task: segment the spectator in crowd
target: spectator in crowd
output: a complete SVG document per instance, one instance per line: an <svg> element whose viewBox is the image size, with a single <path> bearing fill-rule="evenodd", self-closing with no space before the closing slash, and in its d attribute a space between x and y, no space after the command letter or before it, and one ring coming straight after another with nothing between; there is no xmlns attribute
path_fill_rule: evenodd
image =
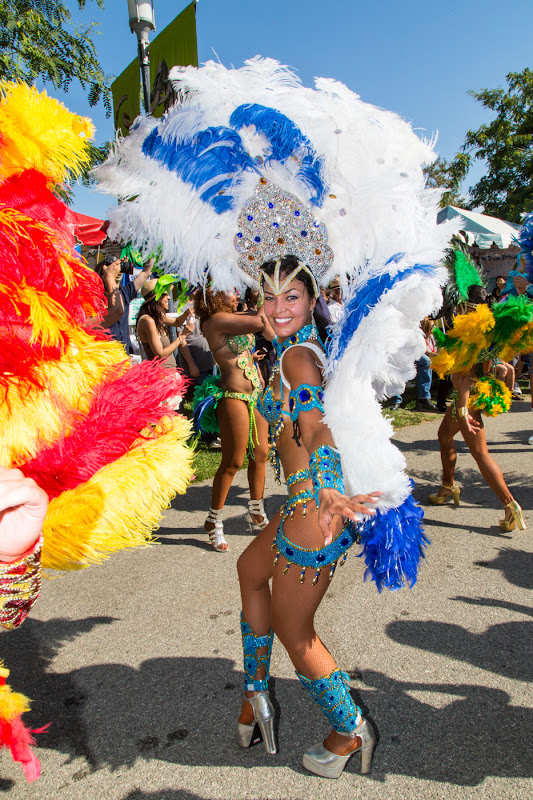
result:
<svg viewBox="0 0 533 800"><path fill-rule="evenodd" d="M193 324L191 317L191 311L187 310L177 318L168 316L169 302L169 294L165 291L158 300L155 291L157 280L153 279L146 282L142 288L141 293L144 301L138 313L136 324L137 336L142 349L143 360L161 359L165 368L176 370L176 360L174 354L178 347L186 342L186 337L192 332ZM168 328L169 324L178 327L184 326L183 330L171 343Z"/></svg>
<svg viewBox="0 0 533 800"><path fill-rule="evenodd" d="M341 292L340 278L336 278L329 283L329 295L328 310L330 319L332 324L337 323L342 314L343 308L343 304Z"/></svg>
<svg viewBox="0 0 533 800"><path fill-rule="evenodd" d="M107 313L100 323L101 328L109 328L122 317L124 310L124 305L120 291L117 285L117 277L120 272L120 260L114 260L107 264L105 259L102 264L98 266L96 271L102 280L107 300Z"/></svg>
<svg viewBox="0 0 533 800"><path fill-rule="evenodd" d="M118 263L119 271L116 280L122 299L124 310L120 318L110 326L110 332L114 339L115 339L123 344L127 353L130 354L129 317L129 306L131 302L137 295L139 291L144 285L151 275L154 261L151 259L143 266L143 270L131 281L127 283L123 283L123 274L120 270L122 265L120 258L110 256L106 256L102 264L97 267L97 271L102 278L102 271L106 266L115 268Z"/></svg>
<svg viewBox="0 0 533 800"><path fill-rule="evenodd" d="M203 336L198 319L194 313L193 306L194 296L201 290L197 289L190 294L190 301L185 308L190 310L190 319L193 325L191 332L187 334L186 340L178 349L178 356L179 366L185 375L192 380L188 391L192 394L195 386L202 384L207 377L213 374L215 363L207 339Z"/></svg>
<svg viewBox="0 0 533 800"><path fill-rule="evenodd" d="M426 350L424 354L415 362L416 370L416 379L415 379L417 395L416 406L417 411L429 412L446 411L446 395L440 398L441 405L436 406L432 401L431 396L432 371L431 366L431 357L436 351L436 344L432 332L435 326L435 321L427 317L419 324L424 335ZM389 408L396 411L401 405L402 399L401 395L397 395L390 398L390 403Z"/></svg>
<svg viewBox="0 0 533 800"><path fill-rule="evenodd" d="M490 305L499 302L502 298L502 294L507 280L505 276L498 275L496 279L496 284L492 292L489 296L488 300Z"/></svg>
<svg viewBox="0 0 533 800"><path fill-rule="evenodd" d="M431 357L436 351L436 344L432 332L436 322L427 317L419 324L424 335L426 350L419 360L415 362L416 368L416 386L417 392L416 411L422 411L437 412L439 409L433 403L431 399L431 386L432 380Z"/></svg>

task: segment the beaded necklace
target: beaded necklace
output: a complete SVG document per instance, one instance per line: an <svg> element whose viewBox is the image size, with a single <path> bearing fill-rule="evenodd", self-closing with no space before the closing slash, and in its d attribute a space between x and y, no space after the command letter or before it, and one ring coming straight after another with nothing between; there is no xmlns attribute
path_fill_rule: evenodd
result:
<svg viewBox="0 0 533 800"><path fill-rule="evenodd" d="M284 416L289 412L283 411L283 383L280 372L281 357L290 347L318 339L317 331L314 324L310 323L286 339L281 343L276 336L272 342L277 354L277 358L268 383L263 393L263 403L279 409L279 412L271 422L269 419L269 436L270 458L275 474L276 481L281 484L281 463L277 446L277 441L285 426ZM274 392L273 385L277 375L280 375L280 401L274 401Z"/></svg>

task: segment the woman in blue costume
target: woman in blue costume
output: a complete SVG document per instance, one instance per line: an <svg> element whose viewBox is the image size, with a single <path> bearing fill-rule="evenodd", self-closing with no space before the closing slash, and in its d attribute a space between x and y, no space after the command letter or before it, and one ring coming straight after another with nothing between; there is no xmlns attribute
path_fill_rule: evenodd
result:
<svg viewBox="0 0 533 800"><path fill-rule="evenodd" d="M339 777L352 754L360 752L362 772L369 772L375 739L373 730L351 698L346 675L339 670L334 659L315 632L314 617L339 558L357 538L356 514L372 515L378 492L348 498L344 493L340 459L330 431L323 422L322 366L325 354L313 320L317 286L310 270L293 255L263 265L261 277L265 313L276 335L274 342L278 356L271 379L257 406L269 423L273 464L284 471L289 494L288 501L238 559L238 568L242 599L242 627L245 673L245 695L238 724L237 739L243 747L249 746L256 722L259 726L268 752L277 752L273 732L273 710L267 692L270 656L274 632L284 645L302 683L330 720L333 728L323 743L316 745L304 755L304 767L326 777ZM273 540L277 565L273 566Z"/></svg>
<svg viewBox="0 0 533 800"><path fill-rule="evenodd" d="M302 682L326 714L334 730L304 756L304 766L321 775L338 778L351 754L360 752L362 771L369 771L375 735L352 702L346 679L314 631L314 615L337 563L360 535L366 571L380 589L413 585L426 541L421 526L422 511L415 505L403 455L392 444L393 427L382 415L380 402L402 391L425 347L418 321L439 308L446 271L437 267L452 233L448 225L437 225L438 193L424 187L424 166L435 159L431 149L397 116L369 105L337 81L317 78L314 90L302 86L294 73L277 61L257 57L236 70L215 63L176 70L171 78L186 97L161 120L143 119L98 171L106 190L136 199L116 206L112 229L142 246L161 244L165 264L179 263L189 283L204 284L207 263L215 289L228 290L234 285L259 287L264 293L264 310L276 333L277 367L259 405L269 422L273 459L287 477L289 496L286 506L255 539L239 560L243 607L245 695L238 731L239 744L249 745L257 722L270 753L275 750L267 688L270 649L275 631L291 657ZM311 324L318 288L339 275L345 291L342 319L333 327L323 378L324 351Z"/></svg>

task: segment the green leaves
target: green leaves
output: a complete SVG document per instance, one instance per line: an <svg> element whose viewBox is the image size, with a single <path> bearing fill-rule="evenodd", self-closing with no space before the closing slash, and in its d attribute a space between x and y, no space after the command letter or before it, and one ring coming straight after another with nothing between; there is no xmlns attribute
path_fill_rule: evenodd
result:
<svg viewBox="0 0 533 800"><path fill-rule="evenodd" d="M522 212L533 210L533 71L527 68L520 72L506 75L507 88L470 90L469 94L486 108L494 113L494 118L477 129L467 131L462 148L450 162L440 158L425 170L428 186L446 188L440 206L453 205L472 209L483 208L485 213L514 222L520 222ZM470 187L468 200L460 196L460 187L474 160L485 162L487 172L474 186Z"/></svg>
<svg viewBox="0 0 533 800"><path fill-rule="evenodd" d="M440 204L441 208L450 205L464 207L467 201L461 196L460 191L461 184L468 171L470 164L470 157L463 153L458 153L452 161L448 162L445 158L440 157L432 164L428 166L424 169L427 185L434 188L440 188L445 190L441 198Z"/></svg>
<svg viewBox="0 0 533 800"><path fill-rule="evenodd" d="M528 211L533 207L533 105L533 71L527 68L519 73L510 73L506 76L507 88L485 89L478 92L472 90L470 94L487 109L496 113L494 119L478 128L467 132L462 150L472 158L485 161L487 166L487 174L470 189L470 207L483 206L485 213L515 222L521 222L521 212Z"/></svg>
<svg viewBox="0 0 533 800"><path fill-rule="evenodd" d="M45 83L51 83L55 88L67 91L72 80L78 80L87 93L89 103L92 107L102 100L107 113L111 113L110 88L99 63L93 41L97 26L93 24L78 29L73 25L70 10L61 0L0 0L0 78L6 80L22 80L33 85L38 78ZM84 9L87 0L78 0L79 9ZM103 8L103 0L94 0L99 8Z"/></svg>

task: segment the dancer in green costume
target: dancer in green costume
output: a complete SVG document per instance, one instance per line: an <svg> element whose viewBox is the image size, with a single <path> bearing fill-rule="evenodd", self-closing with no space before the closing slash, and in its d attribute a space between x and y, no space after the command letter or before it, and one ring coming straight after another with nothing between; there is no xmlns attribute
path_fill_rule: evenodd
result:
<svg viewBox="0 0 533 800"><path fill-rule="evenodd" d="M207 433L220 432L222 448L222 460L213 482L211 506L205 525L213 548L219 552L227 551L228 545L224 535L222 517L224 504L235 474L241 467L247 450L249 455L248 478L250 492L249 509L246 519L251 533L258 533L268 522L263 505L264 480L268 450L268 431L266 423L256 410L257 400L264 385L252 353L255 332L273 336L261 310L251 313L236 313L237 297L229 292L213 293L209 288L204 292L199 292L195 298L195 312L221 374L207 379L194 393L195 425Z"/></svg>

